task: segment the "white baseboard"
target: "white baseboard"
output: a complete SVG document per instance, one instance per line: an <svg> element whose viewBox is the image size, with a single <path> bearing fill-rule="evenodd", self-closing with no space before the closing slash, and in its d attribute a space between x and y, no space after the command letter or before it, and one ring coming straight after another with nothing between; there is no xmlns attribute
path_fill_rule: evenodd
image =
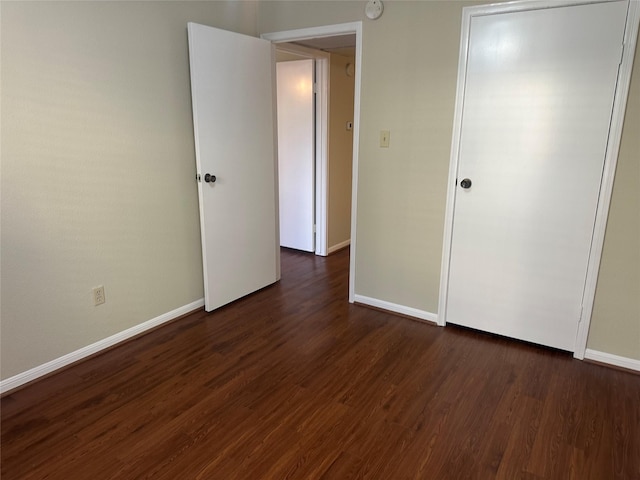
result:
<svg viewBox="0 0 640 480"><path fill-rule="evenodd" d="M0 381L0 394L10 391L18 387L80 360L104 350L147 331L204 306L204 299L200 299L125 330L87 346L7 379Z"/></svg>
<svg viewBox="0 0 640 480"><path fill-rule="evenodd" d="M586 349L584 358L596 362L615 366L640 372L640 360L619 356L611 354L590 349Z"/></svg>
<svg viewBox="0 0 640 480"><path fill-rule="evenodd" d="M377 299L356 294L354 297L354 302L363 304L400 314L435 323L437 323L437 314L385 301Z"/></svg>
<svg viewBox="0 0 640 480"><path fill-rule="evenodd" d="M350 239L344 241L332 246L328 248L327 253L328 254L330 254L340 250L349 246L351 242L350 243Z"/></svg>

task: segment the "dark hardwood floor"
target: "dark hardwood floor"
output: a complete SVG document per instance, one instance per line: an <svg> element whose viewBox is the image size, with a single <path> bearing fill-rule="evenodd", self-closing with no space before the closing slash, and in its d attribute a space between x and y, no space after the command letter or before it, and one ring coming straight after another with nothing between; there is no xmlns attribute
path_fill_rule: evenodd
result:
<svg viewBox="0 0 640 480"><path fill-rule="evenodd" d="M440 328L347 303L348 250L324 258L284 250L283 277L279 283L213 313L197 312L2 398L1 474L3 479L269 479L580 479L640 479L640 376L574 360L567 354L454 327Z"/></svg>

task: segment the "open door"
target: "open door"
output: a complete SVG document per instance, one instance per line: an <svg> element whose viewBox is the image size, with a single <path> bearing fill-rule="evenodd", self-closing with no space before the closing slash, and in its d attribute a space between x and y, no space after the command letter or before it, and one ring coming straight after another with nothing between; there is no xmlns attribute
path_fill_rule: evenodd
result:
<svg viewBox="0 0 640 480"><path fill-rule="evenodd" d="M315 251L315 217L314 213L315 181L315 162L314 153L315 149L314 72L314 59L306 59L277 63L277 98L279 199L280 246L311 252Z"/></svg>
<svg viewBox="0 0 640 480"><path fill-rule="evenodd" d="M192 97L203 259L205 310L210 311L277 281L280 275L279 241L277 227L277 192L274 100L275 88L274 50L268 41L189 22L188 27Z"/></svg>

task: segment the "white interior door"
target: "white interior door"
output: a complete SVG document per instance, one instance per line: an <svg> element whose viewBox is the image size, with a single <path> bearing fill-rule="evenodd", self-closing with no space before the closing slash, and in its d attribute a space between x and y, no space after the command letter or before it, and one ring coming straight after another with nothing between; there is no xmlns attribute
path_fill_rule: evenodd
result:
<svg viewBox="0 0 640 480"><path fill-rule="evenodd" d="M282 62L277 64L278 167L279 183L280 246L312 252L315 250L314 218L315 178L314 174L315 168L314 156L315 146L315 121L313 85L314 81L314 62L311 58L303 60Z"/></svg>
<svg viewBox="0 0 640 480"><path fill-rule="evenodd" d="M566 350L574 351L606 148L628 4L622 1L487 15L471 17L461 126L446 311L446 321Z"/></svg>
<svg viewBox="0 0 640 480"><path fill-rule="evenodd" d="M277 223L274 96L275 92L274 50L268 41L189 22L188 27L192 97L200 210L206 311L210 311L278 280L280 274Z"/></svg>

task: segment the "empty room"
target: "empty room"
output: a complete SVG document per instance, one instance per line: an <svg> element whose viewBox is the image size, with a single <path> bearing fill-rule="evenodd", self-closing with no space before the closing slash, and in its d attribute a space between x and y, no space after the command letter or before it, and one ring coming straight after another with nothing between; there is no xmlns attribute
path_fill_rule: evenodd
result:
<svg viewBox="0 0 640 480"><path fill-rule="evenodd" d="M438 0L0 1L0 309L1 478L6 479L593 479L640 479L640 78L637 42L640 8L638 0L521 0L513 2ZM292 92L308 101L304 202L285 196L288 186L304 182L294 167L283 181L284 133L300 138L299 120L283 127L278 61L305 64L305 81L292 80ZM305 211L305 248L284 241L284 209Z"/></svg>

